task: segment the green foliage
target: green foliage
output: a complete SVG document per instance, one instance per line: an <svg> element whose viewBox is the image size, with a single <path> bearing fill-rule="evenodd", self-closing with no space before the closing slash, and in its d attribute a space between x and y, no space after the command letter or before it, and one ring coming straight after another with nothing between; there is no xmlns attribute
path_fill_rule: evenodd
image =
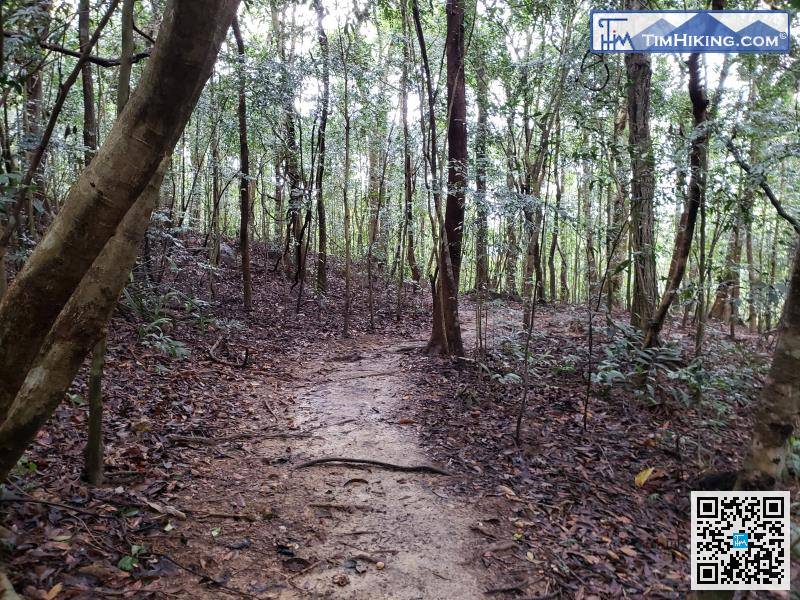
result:
<svg viewBox="0 0 800 600"><path fill-rule="evenodd" d="M604 358L597 366L596 372L592 374L592 382L606 389L620 385L631 391L638 398L651 404L660 404L666 395L680 402L688 402L688 395L677 383L687 380L685 374L684 363L679 347L669 344L651 348L643 348L643 333L628 324L612 324L609 330L610 343L603 348Z"/></svg>
<svg viewBox="0 0 800 600"><path fill-rule="evenodd" d="M117 564L118 568L124 571L131 572L139 565L139 558L146 550L146 546L133 544L131 547L130 553L122 557Z"/></svg>

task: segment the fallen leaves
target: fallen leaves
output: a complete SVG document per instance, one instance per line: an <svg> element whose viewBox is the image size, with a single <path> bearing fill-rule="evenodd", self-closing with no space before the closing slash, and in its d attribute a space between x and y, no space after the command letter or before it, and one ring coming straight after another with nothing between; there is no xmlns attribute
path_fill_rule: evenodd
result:
<svg viewBox="0 0 800 600"><path fill-rule="evenodd" d="M637 474L634 479L635 485L638 487L643 487L654 471L653 466L648 468L644 469Z"/></svg>

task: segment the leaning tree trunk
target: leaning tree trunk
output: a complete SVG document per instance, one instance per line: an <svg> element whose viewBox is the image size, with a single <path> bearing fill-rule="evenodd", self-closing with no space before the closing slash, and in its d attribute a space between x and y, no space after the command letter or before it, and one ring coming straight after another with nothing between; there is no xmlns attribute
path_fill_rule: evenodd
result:
<svg viewBox="0 0 800 600"><path fill-rule="evenodd" d="M670 307L680 287L687 265L699 209L705 195L708 164L708 143L709 135L706 126L708 119L708 99L700 71L700 53L692 53L688 59L689 77L688 91L692 106L694 130L691 137L690 157L690 176L687 208L681 217L664 293L657 310L647 325L644 342L645 347L658 346L660 334Z"/></svg>
<svg viewBox="0 0 800 600"><path fill-rule="evenodd" d="M239 0L194 0L194 2L169 2L157 42L141 82L95 158L72 187L62 210L0 303L0 419L4 419L48 333L68 301L131 207L152 179L162 159L175 145L210 73L226 31L234 15ZM50 377L41 377L46 371L38 370L39 385L46 385ZM87 332L82 340L93 337Z"/></svg>
<svg viewBox="0 0 800 600"><path fill-rule="evenodd" d="M166 158L141 196L124 216L115 234L105 245L61 311L40 348L39 354L28 371L4 422L0 426L0 481L4 481L39 430L50 417L63 398L91 347L97 344L103 335L103 329L110 317L136 258L141 241L149 224L150 216L156 205L168 161Z"/></svg>

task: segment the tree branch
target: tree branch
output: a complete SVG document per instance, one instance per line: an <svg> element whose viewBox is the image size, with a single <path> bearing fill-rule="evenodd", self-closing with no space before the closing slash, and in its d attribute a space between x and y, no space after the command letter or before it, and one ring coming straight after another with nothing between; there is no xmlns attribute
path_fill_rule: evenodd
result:
<svg viewBox="0 0 800 600"><path fill-rule="evenodd" d="M763 175L757 175L752 173L752 168L741 155L739 151L733 143L733 138L726 139L726 146L741 169L756 180L773 206L781 217L791 224L797 234L800 235L800 222L786 211L774 193Z"/></svg>

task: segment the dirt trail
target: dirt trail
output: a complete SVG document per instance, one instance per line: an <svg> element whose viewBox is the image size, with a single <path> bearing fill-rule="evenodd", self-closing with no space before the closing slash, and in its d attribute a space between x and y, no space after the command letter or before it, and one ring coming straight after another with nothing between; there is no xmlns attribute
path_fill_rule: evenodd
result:
<svg viewBox="0 0 800 600"><path fill-rule="evenodd" d="M296 472L286 493L302 497L312 490L317 504L348 505L349 509L317 507L312 519L331 515L324 540L313 549L319 557L340 565L328 570L316 569L294 582L308 592L345 598L440 599L464 599L484 597L476 575L469 568L475 553L474 535L468 528L478 519L467 507L461 506L435 490L443 483L441 475L395 472L379 468L362 469L331 465L320 465ZM299 394L298 415L300 429L315 427L318 434L302 453L311 458L334 456L373 459L401 465L423 465L431 463L421 450L412 428L403 424L403 399L410 393L409 376L401 367L402 352L410 350L409 344L389 346L384 338L364 339L339 347L310 378L310 385ZM337 589L332 579L339 574L346 575L350 583ZM348 567L356 557L358 570L367 569L362 575ZM384 562L386 567L380 571L372 561Z"/></svg>
<svg viewBox="0 0 800 600"><path fill-rule="evenodd" d="M165 550L184 564L196 565L227 586L259 598L310 598L464 600L485 597L486 583L478 559L487 541L469 528L479 520L477 507L464 505L463 497L449 497L445 487L453 478L428 473L391 471L383 468L325 464L302 469L294 468L306 460L334 456L377 460L402 465L431 465L422 450L406 409L414 394L413 374L403 370L403 358L407 352L418 352L425 342L421 339L400 341L379 336L366 336L351 340L326 342L322 355L311 350L296 364L293 381L244 382L242 395L254 422L237 424L236 429L270 433L288 430L309 435L301 439L256 439L238 444L239 455L221 448L215 457L201 454L192 461L192 478L175 503L204 511L230 510L273 516L253 523L220 519L191 525L183 545L172 543ZM186 573L178 587L169 590L179 596L220 597L226 590L208 589ZM277 421L264 410L267 404Z"/></svg>

